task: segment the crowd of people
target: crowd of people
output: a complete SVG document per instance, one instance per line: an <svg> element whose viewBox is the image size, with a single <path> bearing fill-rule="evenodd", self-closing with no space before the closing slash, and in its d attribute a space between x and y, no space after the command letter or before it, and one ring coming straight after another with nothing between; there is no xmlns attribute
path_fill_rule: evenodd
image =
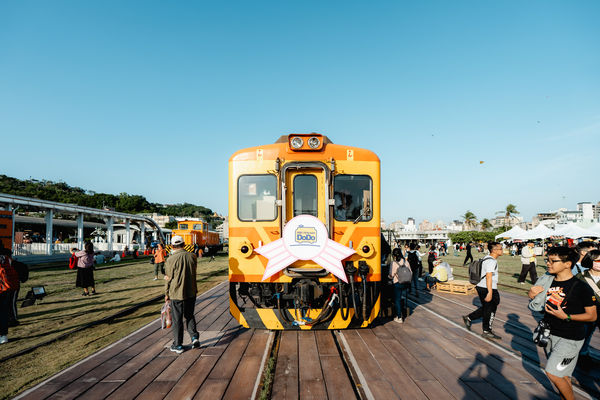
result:
<svg viewBox="0 0 600 400"><path fill-rule="evenodd" d="M491 242L486 245L469 243L454 245L454 255L463 250L467 251L463 266L473 262L472 247L486 254L479 262L481 270L479 282L475 286L481 306L471 313L462 317L466 329L471 330L472 321L482 319L482 337L491 340L502 339L493 329L494 318L500 303L500 294L498 290L499 258L508 249L511 255L521 257L522 268L517 281L523 284L528 273L534 283L528 293L530 300L529 309L545 313L536 332L541 329L546 329L546 345L547 360L545 368L546 375L559 391L561 398L569 399L574 398L571 377L579 358L583 368L592 364L589 344L594 333L600 326L600 251L595 242L585 241L571 247L556 243L544 243L543 252L546 258L547 272L538 278L535 245L533 241L518 244ZM419 244L413 243L404 247L398 246L392 250L393 259L389 274L394 286L395 322L402 322L407 318L406 301L407 292L413 290L418 298L417 277L423 273L421 259L426 256L419 251ZM452 269L439 259L442 252L440 245L433 244L427 254L429 272L424 278L426 291L439 282L444 282L451 279Z"/></svg>

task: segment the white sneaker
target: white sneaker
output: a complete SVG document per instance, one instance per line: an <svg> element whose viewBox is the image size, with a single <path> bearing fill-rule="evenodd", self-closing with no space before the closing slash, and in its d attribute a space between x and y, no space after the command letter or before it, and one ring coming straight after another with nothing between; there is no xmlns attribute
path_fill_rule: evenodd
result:
<svg viewBox="0 0 600 400"><path fill-rule="evenodd" d="M403 319L398 317L395 317L394 320L394 322L401 323L403 323Z"/></svg>
<svg viewBox="0 0 600 400"><path fill-rule="evenodd" d="M159 279L155 277L153 280L155 281Z"/></svg>
<svg viewBox="0 0 600 400"><path fill-rule="evenodd" d="M3 344L8 342L8 340L7 336L3 335L1 335L0 338L0 344Z"/></svg>
<svg viewBox="0 0 600 400"><path fill-rule="evenodd" d="M524 282L519 282L519 284L523 285L526 283Z"/></svg>

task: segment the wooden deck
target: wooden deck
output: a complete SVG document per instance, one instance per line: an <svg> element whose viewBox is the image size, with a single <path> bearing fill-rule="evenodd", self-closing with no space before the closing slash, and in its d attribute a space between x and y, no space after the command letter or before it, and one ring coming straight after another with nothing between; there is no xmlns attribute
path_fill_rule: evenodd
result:
<svg viewBox="0 0 600 400"><path fill-rule="evenodd" d="M273 342L278 356L273 373L272 399L278 399L530 399L537 398L558 399L540 367L529 360L537 354L543 365L545 359L523 334L534 321L520 297L511 300L511 295L503 293L495 329L504 332L502 341L497 344L481 339L474 324L474 332L468 332L458 324L461 315L473 308L471 295L422 295L418 302L411 302L413 312L404 324L383 321L372 329L336 331L294 331L276 332L242 329L229 314L228 291L225 283L198 297L196 315L202 348L189 350L178 356L167 349L171 342L171 330L160 330L160 322L156 321L22 394L17 398L30 399L213 399L248 399L258 395L264 365L268 362ZM515 351L529 356L525 361L516 355ZM577 398L590 398L579 392ZM597 375L585 375L591 380Z"/></svg>

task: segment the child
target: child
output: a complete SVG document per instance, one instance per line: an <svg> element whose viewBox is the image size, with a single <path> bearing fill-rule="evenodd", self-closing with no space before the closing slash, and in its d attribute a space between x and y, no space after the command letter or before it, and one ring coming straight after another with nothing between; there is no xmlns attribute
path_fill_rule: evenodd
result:
<svg viewBox="0 0 600 400"><path fill-rule="evenodd" d="M72 269L76 268L78 259L75 255L76 251L77 253L77 248L71 248L71 255L69 259L69 268Z"/></svg>

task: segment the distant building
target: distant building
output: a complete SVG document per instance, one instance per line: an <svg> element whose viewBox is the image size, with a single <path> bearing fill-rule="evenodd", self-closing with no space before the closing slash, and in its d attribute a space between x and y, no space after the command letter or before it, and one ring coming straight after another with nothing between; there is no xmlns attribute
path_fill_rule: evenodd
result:
<svg viewBox="0 0 600 400"><path fill-rule="evenodd" d="M426 219L419 224L419 231L429 231L433 230L433 224Z"/></svg>

